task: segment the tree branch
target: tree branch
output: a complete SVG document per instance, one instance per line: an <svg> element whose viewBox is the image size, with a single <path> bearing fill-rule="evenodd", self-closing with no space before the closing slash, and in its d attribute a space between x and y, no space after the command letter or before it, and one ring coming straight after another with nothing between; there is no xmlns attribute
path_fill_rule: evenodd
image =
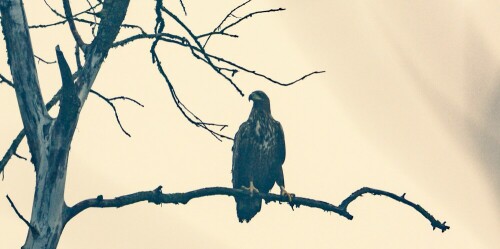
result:
<svg viewBox="0 0 500 249"><path fill-rule="evenodd" d="M304 75L299 78L289 82L284 82L276 80L266 75L253 70L221 57L208 53L205 54L215 60L226 64L235 68L232 72L233 75L238 72L237 68L238 69L247 73L249 73L259 77L263 78L271 83L283 86L288 86L292 85L309 77L315 74L325 73L327 71L315 71ZM165 42L172 43L191 49L193 51L201 53L199 49L186 42L180 41L181 37L178 37L174 39L166 39L160 36L160 40ZM136 40L134 39L151 38L149 37L145 37L138 35L130 38ZM224 68L217 67L221 70ZM125 42L124 40L120 42ZM171 34L168 35L172 36ZM131 41L126 41L127 42Z"/></svg>
<svg viewBox="0 0 500 249"><path fill-rule="evenodd" d="M2 173L5 167L12 156L15 155L18 147L25 135L25 131L23 128L18 134L7 151L5 153L1 161L0 162L0 173ZM59 101L60 97L60 92L62 91L58 91L46 105L45 105L47 110L49 110Z"/></svg>
<svg viewBox="0 0 500 249"><path fill-rule="evenodd" d="M14 86L13 82L8 79L1 74L0 75L0 83L5 83L10 86L14 88Z"/></svg>
<svg viewBox="0 0 500 249"><path fill-rule="evenodd" d="M0 162L0 173L2 173L5 167L12 156L16 154L17 149L20 143L24 137L25 135L25 130L23 129L16 137L4 155L1 161Z"/></svg>
<svg viewBox="0 0 500 249"><path fill-rule="evenodd" d="M385 196L402 203L412 207L430 221L433 228L433 230L437 228L443 232L450 228L450 227L446 225L446 221L442 223L436 219L428 212L421 206L410 201L405 198L406 193L400 196L386 191L371 188L367 187L364 187L354 192L342 202L338 207L342 209L347 210L348 205L358 198L362 196L363 194L368 193L374 195L380 195Z"/></svg>
<svg viewBox="0 0 500 249"><path fill-rule="evenodd" d="M183 0L179 0L182 8L185 15L187 16L187 12L185 6L183 2Z"/></svg>
<svg viewBox="0 0 500 249"><path fill-rule="evenodd" d="M128 100L142 107L145 107L141 103L131 98L123 96L114 97L112 98L108 98L96 91L91 89L90 92L94 94L103 100L113 109L115 116L117 122L124 134L128 136L128 137L132 137L131 136L124 128L121 123L116 107L113 102L115 100L119 100L117 99L124 100Z"/></svg>
<svg viewBox="0 0 500 249"><path fill-rule="evenodd" d="M101 19L96 37L95 37L90 45L88 51L83 51L85 52L84 56L86 60L76 81L77 86L79 87L79 91L78 95L82 104L83 105L86 100L102 64L107 56L112 45L117 36L126 14L130 0L115 0L113 1L107 1L103 2L103 7L101 11Z"/></svg>
<svg viewBox="0 0 500 249"><path fill-rule="evenodd" d="M209 36L214 32L198 36L195 35L190 28L185 25L176 15L163 6L163 0L156 0L156 4L155 8L156 16L155 34L140 34L129 37L121 41L114 43L112 47L123 46L138 39L154 39L150 51L153 61L156 65L159 72L162 75L168 86L173 99L177 107L188 121L193 124L206 130L221 142L221 138L233 139L213 130L212 127L217 126L223 129L227 126L224 125L209 123L203 121L185 106L176 93L173 85L166 73L156 52L157 44L162 41L179 45L189 48L194 57L201 60L207 64L215 71L234 86L241 96L245 95L231 78L237 73L239 69L258 76L266 78L274 83L286 86L293 84L306 78L311 75L318 73L322 73L324 71L310 73L290 83L282 83L274 80L264 75L240 66L235 63L207 53L199 41L199 37ZM162 16L162 12L166 14L180 25L189 35L196 45L192 45L187 38L168 33L163 33L164 25L164 20ZM254 12L249 14L225 28L232 27L255 14L271 12L285 10L280 8L270 10ZM212 58L220 62L225 63L236 68L226 68L213 64ZM230 77L225 74L224 71L231 72ZM249 1L239 6L235 10L249 2ZM223 32L218 32L223 35L229 35Z"/></svg>
<svg viewBox="0 0 500 249"><path fill-rule="evenodd" d="M17 153L16 151L13 155L18 158L23 160L27 161L27 158L22 156L18 154Z"/></svg>
<svg viewBox="0 0 500 249"><path fill-rule="evenodd" d="M207 44L211 37L210 33L213 33L219 30L223 24L229 17L233 16L233 13L240 8L252 1L253 0L249 0L241 4L229 12L226 16L221 22L212 32L206 34L209 34L203 46L203 48L205 48ZM201 37L204 35L200 36Z"/></svg>
<svg viewBox="0 0 500 249"><path fill-rule="evenodd" d="M200 52L204 57L206 61L206 63L212 67L212 69L220 75L230 83L241 96L244 96L244 94L240 88L235 84L233 80L221 72L221 70L213 64L209 56L207 55L205 50L199 41L197 37L178 17L162 5L161 10L167 14L181 26L190 36L193 39L197 46Z"/></svg>
<svg viewBox="0 0 500 249"><path fill-rule="evenodd" d="M69 0L63 0L63 5L66 17L66 21L67 20L70 27L70 30L76 42L81 49L85 52L87 45L82 39L76 27L73 17L72 11L70 5ZM48 5L46 1L44 0L47 5Z"/></svg>
<svg viewBox="0 0 500 249"><path fill-rule="evenodd" d="M228 125L224 125L205 122L202 120L185 106L179 98L176 92L172 83L166 74L164 70L160 60L157 55L154 49L151 52L156 65L159 72L162 76L167 84L173 100L177 107L183 115L188 121L196 126L204 129L214 136L217 140L222 141L222 138L232 140L232 138L215 131L210 126L220 127L220 130L224 129Z"/></svg>
<svg viewBox="0 0 500 249"><path fill-rule="evenodd" d="M14 210L17 215L29 228L33 233L36 236L40 235L39 234L38 230L31 224L30 223L29 221L24 218L22 214L18 211L15 205L11 199L7 194L6 197L9 202L11 206Z"/></svg>
<svg viewBox="0 0 500 249"><path fill-rule="evenodd" d="M231 72L233 77L239 70L255 75L262 78L274 84L284 86L288 86L292 85L309 77L315 74L325 73L325 71L315 71L304 75L297 79L287 82L279 81L256 71L240 65L234 62L218 56L205 52L207 56L216 61L224 63L236 69L229 69L216 66L216 68L220 71L226 70ZM199 48L192 45L184 38L173 34L167 33L159 33L155 34L137 34L114 43L112 47L115 48L126 45L137 40L144 39L155 39L155 41L161 41L178 45L189 48L192 52L196 52L202 54L202 52ZM206 61L198 55L194 53L195 57L202 60L206 63Z"/></svg>
<svg viewBox="0 0 500 249"><path fill-rule="evenodd" d="M49 61L45 60L42 58L36 55L33 56L38 59L38 62L40 62L40 61L46 64L53 64L57 62L55 61Z"/></svg>
<svg viewBox="0 0 500 249"><path fill-rule="evenodd" d="M280 8L276 9L271 9L259 11L256 11L248 14L243 17L239 18L236 22L234 22L223 28L219 31L223 32L232 27L249 18L253 17L254 15L267 13L283 11L286 10L283 8Z"/></svg>
<svg viewBox="0 0 500 249"><path fill-rule="evenodd" d="M94 24L92 26L92 34L95 39L95 30L97 26L97 20L98 14L96 12L95 7L91 4L89 0L86 0L87 4L90 6L91 12L88 13L92 15L94 20Z"/></svg>
<svg viewBox="0 0 500 249"><path fill-rule="evenodd" d="M182 42L188 42L185 38L180 37L166 33L162 33L165 26L164 24L164 20L162 16L163 6L163 0L156 0L155 11L156 14L155 35L156 36L150 37L155 39L151 46L150 52L152 56L152 61L156 65L159 72L162 76L167 84L173 100L177 107L183 115L188 121L196 126L204 129L214 136L217 140L222 141L222 138L233 140L231 138L213 130L211 127L220 127L220 130L224 129L227 125L216 124L212 123L208 123L203 121L196 115L185 106L179 98L176 92L172 83L166 74L164 70L161 62L156 52L156 47L162 36L166 36L174 39L178 39ZM195 36L189 29L191 36ZM201 58L194 53L194 56L201 59ZM179 24L186 28L184 24ZM179 23L181 21L177 19Z"/></svg>
<svg viewBox="0 0 500 249"><path fill-rule="evenodd" d="M62 51L61 51L59 46L56 46L56 51L57 61L59 66L62 83L61 93L60 106L59 114L56 122L56 126L60 119L65 124L69 124L77 117L78 113L81 103L78 97L77 92L76 86L74 83L72 74L69 66L66 60Z"/></svg>
<svg viewBox="0 0 500 249"><path fill-rule="evenodd" d="M246 196L250 193L246 190L221 187L209 187L182 193L173 193L165 194L161 192L162 186L150 191L143 191L117 197L113 199L104 199L100 196L82 201L70 208L66 214L65 223L70 220L81 212L89 208L106 208L113 207L118 208L144 201L157 204L187 204L190 200L203 197L221 195L237 197L238 196ZM270 193L253 193L254 196L262 198L266 203L271 202L287 203L294 207L306 206L320 209L324 211L337 213L337 214L350 220L354 217L347 210L347 206L358 197L365 193L370 193L376 195L384 195L414 208L430 221L433 229L438 228L443 232L450 228L445 222L443 223L437 220L420 206L414 203L396 195L385 191L365 187L356 191L347 198L338 206L329 203L324 201L301 197L293 197L290 202L287 196L278 195Z"/></svg>
<svg viewBox="0 0 500 249"><path fill-rule="evenodd" d="M89 8L74 15L73 16L73 20L77 22L88 24L92 26L93 27L98 26L101 24L94 19L94 21L90 21L85 19L77 18L79 16L83 14L88 14L94 16L92 17L97 17L102 18L102 13L100 12L97 13L89 12L94 10L101 5L102 5L102 2L100 2L95 5L89 7ZM60 21L52 23L46 24L32 25L28 27L31 28L36 29L39 28L45 28L59 25L64 24L67 22L66 16L63 15L53 8L46 2L45 3L47 6L55 15L64 19ZM122 29L123 28L131 28L138 29L141 33L142 34L146 34L146 33L143 28L137 25L129 24L121 24Z"/></svg>
<svg viewBox="0 0 500 249"><path fill-rule="evenodd" d="M8 62L15 87L16 95L24 128L25 128L29 147L32 157L32 161L36 168L41 158L40 152L43 148L43 142L45 138L44 133L51 120L44 103L39 85L37 72L34 59L34 55L25 12L23 4L21 0L13 0L9 1L0 1L0 11L2 16L1 23L8 54Z"/></svg>

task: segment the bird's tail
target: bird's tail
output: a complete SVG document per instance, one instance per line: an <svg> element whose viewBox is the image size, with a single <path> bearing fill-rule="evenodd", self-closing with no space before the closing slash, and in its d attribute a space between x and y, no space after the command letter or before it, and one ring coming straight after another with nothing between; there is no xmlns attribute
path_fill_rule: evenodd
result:
<svg viewBox="0 0 500 249"><path fill-rule="evenodd" d="M247 196L243 196L245 197L241 197L235 198L236 202L237 215L240 223L244 221L249 222L261 209L262 200L259 198Z"/></svg>

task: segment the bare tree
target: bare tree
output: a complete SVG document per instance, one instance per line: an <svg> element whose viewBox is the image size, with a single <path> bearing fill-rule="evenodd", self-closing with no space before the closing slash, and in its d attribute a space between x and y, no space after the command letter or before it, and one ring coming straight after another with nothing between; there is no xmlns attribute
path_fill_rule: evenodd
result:
<svg viewBox="0 0 500 249"><path fill-rule="evenodd" d="M15 89L24 129L18 134L0 162L1 173L12 156L22 158L16 151L22 139L26 136L36 175L36 182L31 217L28 221L17 209L11 198L7 198L16 213L30 228L23 249L56 248L65 225L74 217L89 208L119 207L145 201L157 204L178 203L187 204L191 199L216 195L240 196L249 194L245 190L217 187L204 188L184 193L161 193L162 186L150 191L142 191L106 200L101 196L91 199L83 200L70 207L66 205L64 198L69 153L72 140L82 110L89 94L94 94L103 100L113 108L117 122L124 133L130 136L121 124L114 102L119 99L129 101L142 106L137 100L123 96L109 98L91 88L105 59L112 48L121 47L141 39L152 39L150 53L159 73L167 84L174 102L178 109L189 122L205 130L219 140L232 140L221 131L227 125L206 122L201 119L186 106L177 95L173 83L162 66L160 58L156 52L157 44L164 43L174 44L189 50L194 58L202 61L217 74L230 84L240 95L244 95L232 77L237 73L242 72L263 78L274 84L289 86L321 71L306 74L291 82L281 82L254 70L207 51L206 46L212 36L239 37L235 34L227 33L229 29L255 16L267 13L283 11L282 8L257 11L235 17L235 12L251 1L249 0L231 10L218 26L208 33L196 34L176 15L163 5L162 0L156 0L154 12L156 23L153 33L148 33L140 26L123 23L128 9L129 0L98 0L94 3L88 2L89 8L78 13L73 13L69 0L62 0L64 13L60 13L53 7L46 3L53 13L62 19L59 22L29 26L22 0L5 0L0 2L1 23L8 54L8 62L11 70L12 80L0 74L0 82ZM62 50L57 46L55 50L63 87L46 104L43 100L34 59L47 63L54 63L42 59L34 54L30 37L30 29L51 27L67 23L76 44L75 49L77 71L72 72ZM267 202L287 202L293 207L308 206L336 213L348 219L354 218L347 210L350 203L364 194L383 195L412 207L430 221L432 227L444 231L450 228L444 222L440 222L420 206L406 199L404 194L400 196L386 191L365 187L354 192L337 206L323 201L299 197L289 200L285 197L272 194L256 194ZM90 24L94 38L88 44L80 35L75 22ZM187 36L165 32L165 18L168 18L184 30ZM117 42L117 36L122 28L133 28L139 33ZM53 118L47 113L58 102L60 107L57 117ZM183 10L187 16L184 3L180 0Z"/></svg>

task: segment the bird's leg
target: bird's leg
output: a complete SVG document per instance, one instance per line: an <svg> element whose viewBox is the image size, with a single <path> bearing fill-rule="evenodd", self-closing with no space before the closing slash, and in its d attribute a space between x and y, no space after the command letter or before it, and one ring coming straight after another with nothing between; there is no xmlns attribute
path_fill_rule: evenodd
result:
<svg viewBox="0 0 500 249"><path fill-rule="evenodd" d="M287 196L289 200L289 202L292 202L292 198L296 196L294 195L296 194L290 193L287 191L286 191L284 186L279 186L281 191L280 192L281 195L283 196Z"/></svg>
<svg viewBox="0 0 500 249"><path fill-rule="evenodd" d="M249 191L250 192L250 196L253 196L254 191L255 193L259 193L259 190L256 188L255 187L252 180L251 182L250 180L250 186L248 187L242 186L241 188Z"/></svg>

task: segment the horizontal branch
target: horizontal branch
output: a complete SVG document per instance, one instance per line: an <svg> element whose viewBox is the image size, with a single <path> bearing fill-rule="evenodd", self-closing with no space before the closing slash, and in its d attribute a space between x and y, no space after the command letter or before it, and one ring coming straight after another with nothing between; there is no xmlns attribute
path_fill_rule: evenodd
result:
<svg viewBox="0 0 500 249"><path fill-rule="evenodd" d="M74 21L82 23L91 25L93 27L98 26L101 24L95 20L94 21L90 21L82 18L77 17L83 14L88 14L93 16L94 17L99 16L97 17L101 18L101 12L94 14L92 12L88 12L91 11L94 7L94 9L101 5L103 3L99 3L91 7L72 16ZM64 24L67 22L66 17L66 16L58 12L53 8L49 5L47 5L52 12L57 16L64 19L64 20L59 21L47 24L43 24L33 25L29 26L30 29L45 28ZM121 24L122 29L123 28L127 28L138 29L142 34L146 34L146 33L143 28L137 25L129 24Z"/></svg>
<svg viewBox="0 0 500 249"><path fill-rule="evenodd" d="M402 203L412 207L430 221L433 228L433 230L437 228L443 232L450 228L450 227L446 225L446 221L443 223L436 219L427 211L419 205L410 201L405 198L406 193L400 196L386 191L371 188L367 187L364 187L354 192L341 203L339 207L347 211L347 206L351 203L356 199L366 193L374 195L380 195L385 196Z"/></svg>
<svg viewBox="0 0 500 249"><path fill-rule="evenodd" d="M38 62L40 62L40 61L46 64L54 64L57 62L55 61L49 61L45 60L42 58L36 55L33 56L38 59Z"/></svg>
<svg viewBox="0 0 500 249"><path fill-rule="evenodd" d="M317 74L325 73L325 71L315 71L304 75L296 79L289 82L285 82L279 81L256 71L240 65L234 62L224 58L205 52L207 56L219 62L224 63L236 69L229 69L216 66L220 72L224 70L232 71L232 76L240 70L247 73L260 77L274 84L282 86L290 86L311 76ZM194 46L187 42L185 38L168 33L160 33L156 34L140 34L131 36L120 41L114 43L112 47L115 48L126 45L137 40L146 39L158 39L161 41L178 45L188 48L192 51L199 53L202 53L198 47ZM201 59L206 63L207 62L197 55L194 57Z"/></svg>
<svg viewBox="0 0 500 249"><path fill-rule="evenodd" d="M316 74L321 74L327 71L315 71L304 75L299 78L294 80L290 82L282 82L274 79L264 74L258 72L252 69L247 68L236 63L218 56L208 53L204 53L209 57L216 60L216 61L224 63L235 68L232 73L233 75L240 70L245 72L262 78L274 84L282 86L288 86L292 85L309 77ZM160 37L160 40L166 42L175 44L186 47L190 49L199 53L202 53L198 48L193 46L186 42L179 41L179 39L165 39L162 37ZM221 67L218 68L221 69Z"/></svg>
<svg viewBox="0 0 500 249"><path fill-rule="evenodd" d="M250 193L246 190L221 187L209 187L182 193L172 193L166 194L161 192L162 186L158 186L155 190L149 191L143 191L117 197L113 199L105 199L101 196L95 198L84 200L69 208L66 214L65 223L70 220L81 212L89 208L107 208L111 207L118 208L144 201L157 204L187 204L190 200L203 197L220 195L224 196L246 196ZM285 196L268 193L254 193L253 195L261 198L266 202L272 202L287 203L294 207L306 206L320 209L324 211L337 213L337 214L350 220L354 218L347 210L348 205L356 199L366 193L370 193L376 195L383 195L415 208L419 212L430 221L433 228L441 229L443 232L450 228L445 222L443 223L437 220L419 205L405 199L404 195L400 197L392 193L371 188L364 187L356 191L344 200L337 206L324 201L295 196L290 200Z"/></svg>
<svg viewBox="0 0 500 249"><path fill-rule="evenodd" d="M144 201L157 204L187 204L190 200L203 197L220 195L231 196L245 196L249 194L249 192L245 190L222 187L212 187L204 188L183 193L177 193L165 194L161 192L162 185L151 191L144 191L118 197L111 199L103 199L101 195L96 198L84 200L69 208L66 221L68 221L75 216L86 209L99 207L100 208L106 208L113 207L118 208ZM294 197L291 204L298 207L302 205L321 209L325 211L331 211L349 219L354 218L348 212L328 203L307 198L298 197ZM285 202L289 203L288 197L274 194L254 193L254 195L262 198L267 202Z"/></svg>

